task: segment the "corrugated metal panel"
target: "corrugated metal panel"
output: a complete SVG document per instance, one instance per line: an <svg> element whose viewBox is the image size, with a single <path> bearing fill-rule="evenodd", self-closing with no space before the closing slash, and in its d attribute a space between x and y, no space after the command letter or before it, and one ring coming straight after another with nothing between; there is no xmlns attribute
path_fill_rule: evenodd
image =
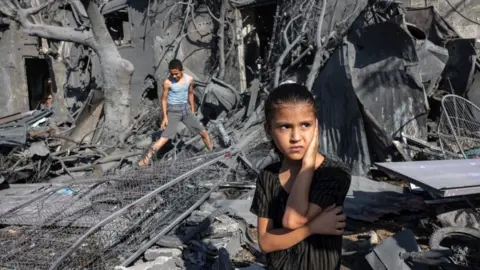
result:
<svg viewBox="0 0 480 270"><path fill-rule="evenodd" d="M446 160L424 161L376 163L376 165L383 170L393 174L398 177L413 183L438 195L446 197L453 196L476 194L480 193L480 159L464 159L462 160Z"/></svg>

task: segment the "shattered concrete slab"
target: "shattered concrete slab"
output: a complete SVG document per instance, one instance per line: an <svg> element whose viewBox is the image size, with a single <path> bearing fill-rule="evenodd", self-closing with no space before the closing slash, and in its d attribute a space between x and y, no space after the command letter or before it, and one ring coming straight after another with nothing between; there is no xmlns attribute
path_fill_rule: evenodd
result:
<svg viewBox="0 0 480 270"><path fill-rule="evenodd" d="M204 240L208 243L213 245L214 246L219 250L223 248L227 250L230 255L232 256L236 254L242 249L241 242L241 238L240 233L237 232L230 237L226 237L217 239L210 239Z"/></svg>
<svg viewBox="0 0 480 270"><path fill-rule="evenodd" d="M241 200L217 200L214 204L214 206L218 208L221 207L225 207L231 209L239 216L247 221L247 223L251 225L256 227L257 225L257 217L249 211L252 201L253 197L249 199Z"/></svg>
<svg viewBox="0 0 480 270"><path fill-rule="evenodd" d="M177 266L178 262L179 261L175 258L164 256L160 256L162 257L158 257L153 261L144 262L140 261L138 262L134 265L130 267L117 266L113 269L115 270L169 270L184 269L181 267Z"/></svg>
<svg viewBox="0 0 480 270"><path fill-rule="evenodd" d="M179 249L175 248L150 248L144 253L144 257L146 261L151 261L155 260L160 257L170 257L168 258L175 257L180 257L182 253L183 252Z"/></svg>

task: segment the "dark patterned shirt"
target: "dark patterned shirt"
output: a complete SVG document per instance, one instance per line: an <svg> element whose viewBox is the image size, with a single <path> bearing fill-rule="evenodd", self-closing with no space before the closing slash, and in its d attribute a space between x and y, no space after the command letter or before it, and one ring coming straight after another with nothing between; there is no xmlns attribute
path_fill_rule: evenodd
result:
<svg viewBox="0 0 480 270"><path fill-rule="evenodd" d="M340 260L342 245L342 236L322 235L312 235L301 242L288 249L274 252L267 254L267 269L298 270L329 270L340 269ZM350 185L351 179L350 170L344 163L325 157L323 163L315 170L310 190L309 201L323 208L333 205L342 206ZM267 218L273 220L273 224L274 228L282 228L282 220L286 207L287 200L289 195L281 185L279 178L279 173L282 162L277 162L268 166L261 172L256 184L256 189L250 211L259 217Z"/></svg>

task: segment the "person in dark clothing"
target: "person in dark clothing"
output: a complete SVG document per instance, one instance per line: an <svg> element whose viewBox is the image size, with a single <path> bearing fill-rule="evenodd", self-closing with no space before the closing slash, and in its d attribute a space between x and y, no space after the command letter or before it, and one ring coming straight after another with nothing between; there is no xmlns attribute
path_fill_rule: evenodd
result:
<svg viewBox="0 0 480 270"><path fill-rule="evenodd" d="M268 135L272 139L274 148L281 157L281 161L267 166L260 174L256 184L256 189L250 211L258 216L258 238L260 248L267 254L267 269L331 270L339 269L342 244L342 236L345 226L346 216L342 214L342 206L351 182L350 170L345 164L318 153L318 125L313 96L304 86L297 84L283 84L272 91L265 102L265 129Z"/></svg>

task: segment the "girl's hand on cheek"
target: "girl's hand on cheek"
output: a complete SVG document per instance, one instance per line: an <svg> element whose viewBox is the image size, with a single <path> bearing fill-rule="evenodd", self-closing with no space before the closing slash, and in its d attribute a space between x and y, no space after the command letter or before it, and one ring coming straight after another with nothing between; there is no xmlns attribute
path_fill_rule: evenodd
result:
<svg viewBox="0 0 480 270"><path fill-rule="evenodd" d="M316 120L315 124L315 128L314 132L313 137L306 151L302 161L302 167L315 167L317 154L318 154L318 126L318 120Z"/></svg>

